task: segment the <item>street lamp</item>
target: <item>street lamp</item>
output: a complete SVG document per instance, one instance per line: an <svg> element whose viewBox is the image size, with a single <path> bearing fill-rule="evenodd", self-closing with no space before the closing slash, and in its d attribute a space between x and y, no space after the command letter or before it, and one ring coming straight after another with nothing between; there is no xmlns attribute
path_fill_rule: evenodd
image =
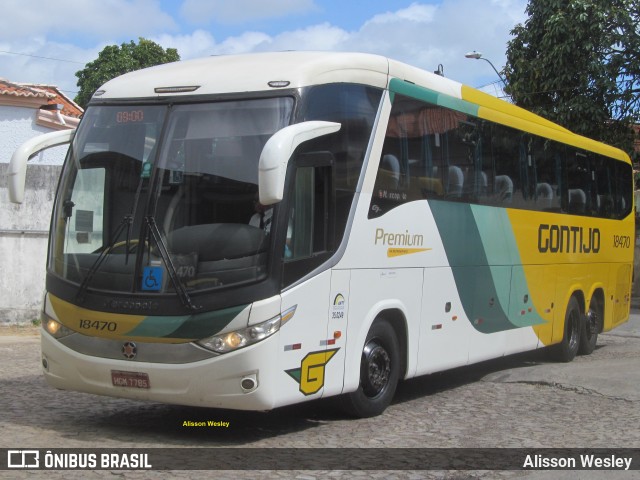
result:
<svg viewBox="0 0 640 480"><path fill-rule="evenodd" d="M506 81L496 68L491 61L484 57L483 57L481 52L478 52L474 50L474 51L466 53L464 57L471 59L477 59L475 60L481 59L489 63L505 86L506 86Z"/></svg>

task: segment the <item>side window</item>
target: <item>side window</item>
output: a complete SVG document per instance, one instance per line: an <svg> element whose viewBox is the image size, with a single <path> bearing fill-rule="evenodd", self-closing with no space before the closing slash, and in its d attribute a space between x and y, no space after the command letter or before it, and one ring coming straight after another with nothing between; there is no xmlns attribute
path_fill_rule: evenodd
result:
<svg viewBox="0 0 640 480"><path fill-rule="evenodd" d="M589 158L585 153L570 148L566 161L566 186L567 184L566 198L564 203L566 212L571 214L584 215L590 214L591 210L591 197L592 175L589 165Z"/></svg>
<svg viewBox="0 0 640 480"><path fill-rule="evenodd" d="M538 137L534 137L532 144L532 164L535 169L533 177L531 198L534 210L559 212L561 209L561 165L564 155L564 146L558 143Z"/></svg>
<svg viewBox="0 0 640 480"><path fill-rule="evenodd" d="M594 196L595 214L600 217L607 218L614 218L615 214L615 169L609 167L613 166L613 161L604 157L598 157L594 159L592 166L595 178L594 181Z"/></svg>
<svg viewBox="0 0 640 480"><path fill-rule="evenodd" d="M607 218L623 218L630 212L632 201L631 167L614 159L577 149L555 141L397 94L394 100L375 182L368 217L378 217L404 203L425 199L437 199L528 210L558 212Z"/></svg>
<svg viewBox="0 0 640 480"><path fill-rule="evenodd" d="M342 239L357 186L382 95L382 90L362 85L352 84L329 84L311 87L303 93L303 100L296 121L322 120L341 123L341 127L338 132L304 143L303 150L309 152L328 151L333 155L335 176L336 232L338 242Z"/></svg>
<svg viewBox="0 0 640 480"><path fill-rule="evenodd" d="M335 223L335 204L332 185L332 165L308 165L308 159L327 158L332 157L328 152L311 155L303 155L297 162L294 184L287 212L287 227L283 254L284 262L284 284L287 285L302 277L329 258L334 249Z"/></svg>
<svg viewBox="0 0 640 480"><path fill-rule="evenodd" d="M515 130L500 125L494 124L492 127L492 151L495 175L493 186L493 199L490 203L494 205L510 207L521 203L524 196L522 183L520 179L520 164L524 162L521 138Z"/></svg>
<svg viewBox="0 0 640 480"><path fill-rule="evenodd" d="M369 218L377 217L404 203L417 200L434 198L439 199L462 199L465 187L465 171L469 172L469 178L475 179L475 167L481 160L477 156L479 146L477 139L478 135L475 123L465 114L402 96L396 94L388 125L370 207ZM466 185L469 194L473 194L477 186L472 182Z"/></svg>
<svg viewBox="0 0 640 480"><path fill-rule="evenodd" d="M631 212L633 200L632 196L633 194L632 166L611 160L609 162L611 171L615 171L615 175L613 176L615 183L615 189L613 211L614 218L624 218Z"/></svg>

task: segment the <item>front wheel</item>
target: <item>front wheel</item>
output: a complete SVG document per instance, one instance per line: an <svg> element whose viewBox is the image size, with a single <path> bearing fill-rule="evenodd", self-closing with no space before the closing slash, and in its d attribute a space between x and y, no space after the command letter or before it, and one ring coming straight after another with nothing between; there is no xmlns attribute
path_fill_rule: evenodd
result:
<svg viewBox="0 0 640 480"><path fill-rule="evenodd" d="M393 398L400 375L400 360L399 345L395 329L385 320L378 320L372 326L367 336L361 356L360 373L360 383L357 391L343 395L343 406L349 414L359 417L371 417L379 415L387 408Z"/></svg>

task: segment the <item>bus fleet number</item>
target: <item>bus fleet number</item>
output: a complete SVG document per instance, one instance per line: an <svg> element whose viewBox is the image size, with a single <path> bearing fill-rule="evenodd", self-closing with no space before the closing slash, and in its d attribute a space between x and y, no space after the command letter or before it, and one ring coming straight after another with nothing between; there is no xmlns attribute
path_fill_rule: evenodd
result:
<svg viewBox="0 0 640 480"><path fill-rule="evenodd" d="M117 326L116 322L99 321L83 320L79 320L79 327L82 329L106 330L112 332L116 330Z"/></svg>
<svg viewBox="0 0 640 480"><path fill-rule="evenodd" d="M613 244L614 248L630 248L631 240L630 236L614 235L613 238Z"/></svg>

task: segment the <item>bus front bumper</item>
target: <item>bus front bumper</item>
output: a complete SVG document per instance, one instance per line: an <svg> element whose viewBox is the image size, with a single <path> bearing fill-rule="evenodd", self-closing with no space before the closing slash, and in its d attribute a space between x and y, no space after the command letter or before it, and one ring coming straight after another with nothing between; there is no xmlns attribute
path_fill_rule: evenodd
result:
<svg viewBox="0 0 640 480"><path fill-rule="evenodd" d="M98 357L80 353L64 345L45 331L41 331L42 362L44 375L48 383L55 388L116 397L192 406L246 410L269 410L275 407L275 368L268 368L276 363L273 359L277 358L278 333L254 345L226 354L194 362L180 364L141 362Z"/></svg>

